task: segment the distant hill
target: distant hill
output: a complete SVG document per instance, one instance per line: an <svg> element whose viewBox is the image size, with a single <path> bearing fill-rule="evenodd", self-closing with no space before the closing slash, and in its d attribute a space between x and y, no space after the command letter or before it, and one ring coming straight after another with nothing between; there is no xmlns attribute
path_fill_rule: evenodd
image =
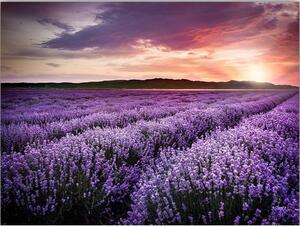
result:
<svg viewBox="0 0 300 227"><path fill-rule="evenodd" d="M215 82L193 81L188 80L184 79L179 80L155 78L156 79L138 80L117 80L96 82L74 83L5 83L1 84L1 89L298 89L298 87L287 85L275 85L271 83L264 83L249 81L238 81L232 80L225 82Z"/></svg>

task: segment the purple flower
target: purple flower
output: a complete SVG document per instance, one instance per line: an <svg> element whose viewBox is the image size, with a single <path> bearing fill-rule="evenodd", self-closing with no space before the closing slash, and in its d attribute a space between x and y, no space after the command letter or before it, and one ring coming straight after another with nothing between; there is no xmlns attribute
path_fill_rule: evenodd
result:
<svg viewBox="0 0 300 227"><path fill-rule="evenodd" d="M240 216L236 216L236 218L234 220L234 225L239 225L240 223L240 218L241 220Z"/></svg>

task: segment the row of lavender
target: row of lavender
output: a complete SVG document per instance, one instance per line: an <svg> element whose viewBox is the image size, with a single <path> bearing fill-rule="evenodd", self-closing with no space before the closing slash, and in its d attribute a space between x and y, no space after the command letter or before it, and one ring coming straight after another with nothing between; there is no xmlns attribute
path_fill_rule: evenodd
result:
<svg viewBox="0 0 300 227"><path fill-rule="evenodd" d="M219 95L215 92L198 92L192 91L186 92L176 91L178 92L156 91L142 91L101 91L96 90L86 91L82 90L74 91L63 90L55 91L28 91L2 91L2 112L1 121L5 124L24 122L32 124L38 124L56 121L57 120L68 120L101 111L104 112L118 112L125 109L138 108L144 106L157 105L162 101L167 105L172 105L176 100L178 104L185 103L189 103L195 101L201 97L208 100ZM231 96L235 95L235 92L227 92L226 95ZM23 96L19 96L21 92Z"/></svg>
<svg viewBox="0 0 300 227"><path fill-rule="evenodd" d="M168 115L164 107L165 113L162 111L163 105L171 107L167 110L170 114L188 104L179 101L177 96L172 96L172 99L166 99L161 103L157 102L154 95L146 96L147 100L140 98L140 96L128 98L123 92L116 92L113 97L109 97L110 92L77 92L69 93L69 91L63 91L60 99L56 92L37 94L35 98L31 92L24 96L28 99L22 104L23 96L19 102L20 97L16 94L16 98L10 97L11 93L6 94L6 100L2 102L7 103L2 110L2 146L2 150L7 152L16 151L22 151L27 143L39 142L48 139L58 138L63 136L69 132L74 132L82 130L86 128L98 125L120 125L126 121L134 120L134 116L154 117L156 115L163 114ZM189 102L193 102L197 97L195 94L192 98L186 99ZM207 101L214 96L207 96ZM175 109L173 105L177 105ZM124 114L125 111L129 113Z"/></svg>
<svg viewBox="0 0 300 227"><path fill-rule="evenodd" d="M56 111L54 115L41 115L47 118L39 118L42 116L36 114L35 108L39 107L42 109L50 104L38 104L37 107L31 107L31 112L28 114L24 113L20 116L17 112L24 110L21 106L15 114L9 114L3 110L2 120L5 122L2 126L2 134L1 141L2 151L6 152L23 151L27 144L41 143L45 140L49 140L58 139L64 136L68 133L76 134L86 130L97 126L104 127L124 127L139 120L150 120L157 119L169 116L181 111L194 108L201 109L206 108L209 104L217 102L225 104L227 103L238 102L243 99L244 100L254 101L275 94L261 93L253 96L253 94L243 94L241 99L231 92L223 94L222 100L217 93L212 93L204 95L200 93L185 100L188 102L182 102L182 95L177 96L165 99L161 102L157 102L156 99L147 102L140 100L139 101L128 99L121 99L122 105L117 101L112 99L111 103L119 107L113 111L108 106L107 110L103 105L97 108L93 107L98 99L94 98L89 104L85 104L90 111L96 111L88 114L85 109L72 112L68 111ZM69 121L64 117L67 112L69 115ZM76 108L82 104L79 100ZM59 120L54 120L59 116L63 118ZM6 121L13 122L9 124L5 123ZM63 115L56 114L63 112ZM131 108L134 104L135 108ZM24 115L27 120L24 120Z"/></svg>
<svg viewBox="0 0 300 227"><path fill-rule="evenodd" d="M137 186L136 191L132 194L133 204L128 218L122 221L128 224L257 224L299 224L299 96L297 95L265 114L259 114L244 120L235 128L223 131L217 130L205 139L200 139L189 149L185 150L167 149L161 153L160 157L155 164L148 167Z"/></svg>
<svg viewBox="0 0 300 227"><path fill-rule="evenodd" d="M40 124L47 123L59 120L68 120L97 112L117 112L120 110L135 108L157 104L156 96L149 94L144 97L136 94L137 93L129 94L125 94L123 91L112 94L108 91L105 92L101 91L59 91L29 92L24 94L21 98L16 91L6 91L2 96L2 123L7 124L25 122L31 124ZM189 97L185 100L191 101L190 97L194 98L196 97L187 95ZM167 102L168 100L164 99L163 95L158 95ZM181 98L176 96L171 96L176 99ZM128 98L130 95L130 102L128 102ZM146 96L148 100L144 100Z"/></svg>
<svg viewBox="0 0 300 227"><path fill-rule="evenodd" d="M280 93L276 95L262 96L265 98L252 101L240 101L239 105L232 103L215 105L202 110L196 109L179 112L175 115L152 121L140 121L135 124L131 124L124 128L96 128L88 130L79 135L68 135L60 140L37 146L27 147L23 153L4 154L2 158L2 202L8 218L13 214L12 218L27 223L67 223L70 216L78 218L80 223L117 223L120 219L125 218L130 205L130 196L145 169L152 166L156 158L160 158L160 151L168 148L181 149L188 147L200 137L218 127L224 129L236 125L243 117L269 110L293 95L293 93Z"/></svg>

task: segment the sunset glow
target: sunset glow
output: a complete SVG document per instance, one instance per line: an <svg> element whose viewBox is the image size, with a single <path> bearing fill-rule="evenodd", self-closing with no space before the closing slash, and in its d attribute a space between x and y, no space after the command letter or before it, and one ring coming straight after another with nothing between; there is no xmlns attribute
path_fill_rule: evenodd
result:
<svg viewBox="0 0 300 227"><path fill-rule="evenodd" d="M260 65L250 65L249 67L249 71L245 74L248 74L247 77L249 80L258 81L256 82L261 82L268 81L268 75L267 71L264 66Z"/></svg>
<svg viewBox="0 0 300 227"><path fill-rule="evenodd" d="M248 80L278 84L298 85L298 77L299 67L298 63L299 21L299 3L205 3L198 3L2 3L1 11L2 19L1 33L2 43L1 56L2 63L1 71L3 82L74 82L112 80L119 79L144 79L156 77L210 81Z"/></svg>

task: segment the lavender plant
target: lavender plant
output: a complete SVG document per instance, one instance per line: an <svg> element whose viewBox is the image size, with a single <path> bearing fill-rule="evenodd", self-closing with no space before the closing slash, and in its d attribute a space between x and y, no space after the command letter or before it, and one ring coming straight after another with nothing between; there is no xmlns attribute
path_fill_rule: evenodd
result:
<svg viewBox="0 0 300 227"><path fill-rule="evenodd" d="M16 104L29 99L30 103L24 103L14 117L4 116L4 132L0 139L7 144L1 160L2 180L2 203L4 223L41 224L118 224L297 224L299 219L296 212L298 208L298 160L299 156L298 97L294 92L226 92L168 91L117 91L71 91L48 95L49 91L27 92L28 99L7 94L3 114L20 107L8 102L14 100ZM47 116L45 121L37 122L43 118L41 114L35 118L36 109L40 108L44 111L54 106L56 102L69 106L76 105L77 114L64 118L68 110L59 110L65 113ZM27 104L33 111L24 118L20 114ZM111 100L114 107L107 107L102 99ZM102 105L98 108L93 107L97 102ZM55 127L59 128L56 135L53 131ZM78 108L86 105L87 109L83 108L81 112ZM39 102L46 101L45 107Z"/></svg>
<svg viewBox="0 0 300 227"><path fill-rule="evenodd" d="M127 219L123 220L123 223L129 224L295 224L299 223L298 213L299 195L299 166L298 162L299 156L299 139L292 140L285 137L291 130L286 127L278 127L274 125L267 129L259 124L262 121L273 121L271 114L276 117L278 111L297 111L297 107L293 108L298 102L298 96L289 100L268 113L259 115L245 120L233 129L225 130L217 130L207 137L196 142L191 148L186 150L166 149L154 165L149 166L136 186L137 190L132 194L133 202L132 208ZM293 120L295 116L286 115L288 121ZM293 126L294 130L299 132L298 127Z"/></svg>

